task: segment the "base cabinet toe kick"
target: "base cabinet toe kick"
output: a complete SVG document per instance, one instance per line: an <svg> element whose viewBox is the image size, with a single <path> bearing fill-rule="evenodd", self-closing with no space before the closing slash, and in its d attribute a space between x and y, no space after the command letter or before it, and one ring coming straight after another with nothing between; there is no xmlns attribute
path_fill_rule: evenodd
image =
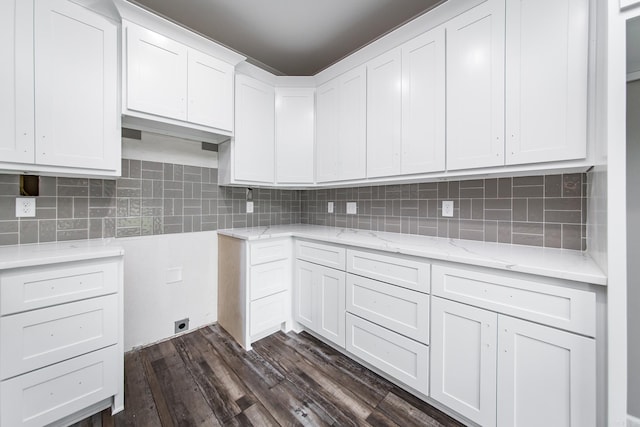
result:
<svg viewBox="0 0 640 427"><path fill-rule="evenodd" d="M235 247L236 271L244 282L231 286L240 289L236 308L219 302L219 311L235 311L240 327L220 316L220 324L229 331L239 330L236 340L249 350L251 342L278 330L305 330L408 391L468 425L511 427L540 425L578 427L604 425L604 399L596 393L604 384L604 362L601 358L604 338L604 288L598 285L461 263L450 262L295 237L252 241L222 236L220 269L229 270L227 247ZM231 283L227 270L219 277Z"/></svg>
<svg viewBox="0 0 640 427"><path fill-rule="evenodd" d="M0 269L0 427L58 425L62 426L71 424L110 407L114 414L124 409L124 373L122 284L123 278L123 256L109 251L109 256L61 262L50 262L16 268Z"/></svg>

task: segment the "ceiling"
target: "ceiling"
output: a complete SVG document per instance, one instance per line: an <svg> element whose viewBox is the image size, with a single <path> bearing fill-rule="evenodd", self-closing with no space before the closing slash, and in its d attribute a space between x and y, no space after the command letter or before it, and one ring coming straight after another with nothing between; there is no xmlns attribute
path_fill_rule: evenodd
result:
<svg viewBox="0 0 640 427"><path fill-rule="evenodd" d="M313 75L356 50L409 20L423 13L446 0L179 0L129 0L145 8L149 9L247 56L249 61L278 75Z"/></svg>

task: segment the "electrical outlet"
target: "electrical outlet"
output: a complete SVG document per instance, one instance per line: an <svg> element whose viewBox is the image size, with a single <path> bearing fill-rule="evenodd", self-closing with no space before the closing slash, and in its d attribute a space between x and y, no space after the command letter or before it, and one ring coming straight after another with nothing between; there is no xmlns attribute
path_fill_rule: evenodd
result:
<svg viewBox="0 0 640 427"><path fill-rule="evenodd" d="M327 212L330 213L334 213L334 202L328 202L327 208Z"/></svg>
<svg viewBox="0 0 640 427"><path fill-rule="evenodd" d="M20 197L16 199L16 217L36 217L36 199L32 197Z"/></svg>
<svg viewBox="0 0 640 427"><path fill-rule="evenodd" d="M247 201L246 204L246 213L253 213L254 211L254 202L252 201Z"/></svg>
<svg viewBox="0 0 640 427"><path fill-rule="evenodd" d="M452 201L443 201L442 204L442 216L445 217L453 217L454 211L454 202Z"/></svg>
<svg viewBox="0 0 640 427"><path fill-rule="evenodd" d="M189 329L189 318L185 318L185 319L178 320L174 322L174 333L178 333L186 331Z"/></svg>
<svg viewBox="0 0 640 427"><path fill-rule="evenodd" d="M357 202L347 202L346 205L346 213L349 214L357 214Z"/></svg>

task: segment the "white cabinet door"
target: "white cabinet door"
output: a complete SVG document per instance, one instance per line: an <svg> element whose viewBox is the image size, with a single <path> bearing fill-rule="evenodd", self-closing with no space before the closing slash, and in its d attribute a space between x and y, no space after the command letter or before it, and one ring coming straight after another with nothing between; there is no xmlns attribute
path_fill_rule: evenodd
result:
<svg viewBox="0 0 640 427"><path fill-rule="evenodd" d="M366 172L366 69L364 65L342 75L339 79L340 94L339 99L339 130L338 147L339 151L338 158L338 179L343 180L366 178Z"/></svg>
<svg viewBox="0 0 640 427"><path fill-rule="evenodd" d="M438 27L402 45L402 131L401 174L410 174L443 171L445 167L445 123L445 32L444 27Z"/></svg>
<svg viewBox="0 0 640 427"><path fill-rule="evenodd" d="M188 48L188 90L187 121L198 124L228 131L233 131L233 90L234 66L196 50Z"/></svg>
<svg viewBox="0 0 640 427"><path fill-rule="evenodd" d="M126 105L128 109L180 120L187 120L186 96L187 92L187 54L188 48L184 45L157 33L136 25L128 25L126 30L127 44L127 71L126 75L127 93Z"/></svg>
<svg viewBox="0 0 640 427"><path fill-rule="evenodd" d="M293 307L294 311L293 316L295 321L313 330L315 329L316 321L316 317L314 307L314 279L315 265L304 261L296 260L294 280L294 293L293 291L294 300Z"/></svg>
<svg viewBox="0 0 640 427"><path fill-rule="evenodd" d="M346 272L296 259L294 291L294 319L314 332L344 348L345 344L345 292Z"/></svg>
<svg viewBox="0 0 640 427"><path fill-rule="evenodd" d="M479 424L485 426L496 425L496 342L497 314L484 310L432 296L431 359L430 389L432 398Z"/></svg>
<svg viewBox="0 0 640 427"><path fill-rule="evenodd" d="M232 142L234 150L235 179L245 181L264 183L274 183L274 163L275 159L274 144L275 96L273 87L265 83L244 75L237 75L236 84L235 138Z"/></svg>
<svg viewBox="0 0 640 427"><path fill-rule="evenodd" d="M275 95L275 109L276 177L277 183L314 183L314 147L315 135L314 123L315 119L314 96L315 90L311 88L277 88Z"/></svg>
<svg viewBox="0 0 640 427"><path fill-rule="evenodd" d="M316 102L316 178L317 182L325 182L338 180L338 166L339 144L338 136L339 120L339 88L338 79L334 79L318 88Z"/></svg>
<svg viewBox="0 0 640 427"><path fill-rule="evenodd" d="M538 426L591 427L596 425L596 381L595 340L525 321L501 315L498 320L499 341L498 358L498 427L531 427Z"/></svg>
<svg viewBox="0 0 640 427"><path fill-rule="evenodd" d="M397 48L382 55L367 63L367 169L367 177L375 177L396 175L400 173L402 93L401 86L402 71L401 66L401 49Z"/></svg>
<svg viewBox="0 0 640 427"><path fill-rule="evenodd" d="M7 162L34 163L34 132L33 41L33 2L21 0L5 0L0 3L0 53L3 58L3 64L0 68L0 159Z"/></svg>
<svg viewBox="0 0 640 427"><path fill-rule="evenodd" d="M35 1L35 59L36 163L43 165L66 166L92 169L119 170L120 160L120 132L117 103L118 96L117 59L117 27L115 23L74 3L65 0Z"/></svg>
<svg viewBox="0 0 640 427"><path fill-rule="evenodd" d="M316 302L318 313L317 333L344 348L345 344L345 301L346 293L345 284L346 274L345 272L322 266L316 266L317 284L315 288L317 292L315 300Z"/></svg>
<svg viewBox="0 0 640 427"><path fill-rule="evenodd" d="M508 0L506 7L506 164L534 163L585 158L586 152L587 116L589 0Z"/></svg>
<svg viewBox="0 0 640 427"><path fill-rule="evenodd" d="M488 0L446 23L447 51L447 169L452 170L504 165L504 0Z"/></svg>

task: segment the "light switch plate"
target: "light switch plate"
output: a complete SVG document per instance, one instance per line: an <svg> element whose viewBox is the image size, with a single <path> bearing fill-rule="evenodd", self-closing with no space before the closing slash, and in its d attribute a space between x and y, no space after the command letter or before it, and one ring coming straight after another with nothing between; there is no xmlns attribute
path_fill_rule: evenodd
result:
<svg viewBox="0 0 640 427"><path fill-rule="evenodd" d="M16 200L16 217L36 217L36 202L35 198L31 197L17 197Z"/></svg>
<svg viewBox="0 0 640 427"><path fill-rule="evenodd" d="M443 201L442 204L442 216L445 217L453 217L454 211L454 202L452 201Z"/></svg>
<svg viewBox="0 0 640 427"><path fill-rule="evenodd" d="M346 213L349 214L357 214L357 202L347 202L346 205Z"/></svg>
<svg viewBox="0 0 640 427"><path fill-rule="evenodd" d="M253 213L254 211L254 202L252 201L247 201L246 204L246 213Z"/></svg>
<svg viewBox="0 0 640 427"><path fill-rule="evenodd" d="M334 202L328 202L327 208L327 212L330 213L334 213Z"/></svg>

